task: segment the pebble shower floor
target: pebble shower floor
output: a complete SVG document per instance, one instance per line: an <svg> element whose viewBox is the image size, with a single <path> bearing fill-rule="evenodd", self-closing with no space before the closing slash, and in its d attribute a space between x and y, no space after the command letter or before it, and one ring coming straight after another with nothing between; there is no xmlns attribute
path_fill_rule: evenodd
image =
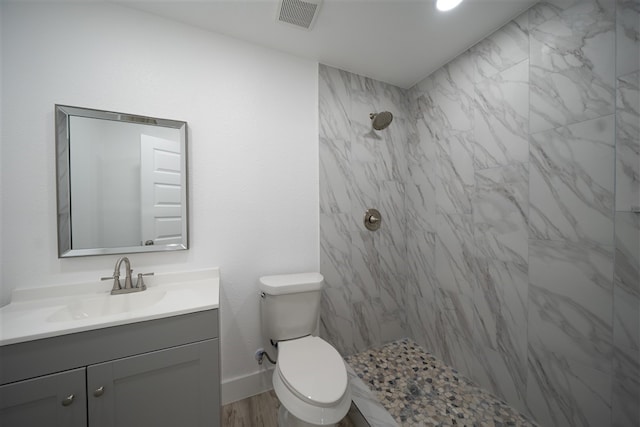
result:
<svg viewBox="0 0 640 427"><path fill-rule="evenodd" d="M501 400L476 386L470 381L423 349L416 343L408 339L404 339L345 358L347 362L362 380L367 384L378 399L401 426L452 426L487 427L510 426L537 426L524 416Z"/></svg>

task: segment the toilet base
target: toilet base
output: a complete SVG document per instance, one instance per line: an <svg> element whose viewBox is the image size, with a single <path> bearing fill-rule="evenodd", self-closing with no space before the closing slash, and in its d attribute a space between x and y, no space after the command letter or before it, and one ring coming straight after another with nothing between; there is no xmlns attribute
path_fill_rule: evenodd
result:
<svg viewBox="0 0 640 427"><path fill-rule="evenodd" d="M312 424L304 421L296 417L292 414L281 404L279 408L278 415L278 427L317 427L319 424ZM334 427L338 424L323 424L323 426L330 427Z"/></svg>

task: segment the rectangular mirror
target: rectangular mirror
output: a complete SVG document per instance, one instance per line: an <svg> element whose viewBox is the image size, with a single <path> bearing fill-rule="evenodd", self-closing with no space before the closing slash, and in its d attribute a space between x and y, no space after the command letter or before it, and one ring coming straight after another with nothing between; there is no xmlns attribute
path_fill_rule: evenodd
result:
<svg viewBox="0 0 640 427"><path fill-rule="evenodd" d="M187 205L187 122L60 105L55 105L56 131L58 235L58 253L60 258L65 257L144 252L183 250L188 248Z"/></svg>

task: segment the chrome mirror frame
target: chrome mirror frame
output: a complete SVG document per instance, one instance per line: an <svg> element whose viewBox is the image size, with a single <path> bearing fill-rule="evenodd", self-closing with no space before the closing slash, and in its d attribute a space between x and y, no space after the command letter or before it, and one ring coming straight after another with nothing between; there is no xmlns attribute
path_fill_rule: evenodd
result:
<svg viewBox="0 0 640 427"><path fill-rule="evenodd" d="M56 171L58 258L118 254L175 251L188 249L188 200L187 122L85 108L55 104ZM184 190L182 194L182 242L178 244L164 244L144 246L128 246L103 248L73 249L72 244L70 166L70 118L73 116L165 127L179 130L180 135L181 159L181 185Z"/></svg>

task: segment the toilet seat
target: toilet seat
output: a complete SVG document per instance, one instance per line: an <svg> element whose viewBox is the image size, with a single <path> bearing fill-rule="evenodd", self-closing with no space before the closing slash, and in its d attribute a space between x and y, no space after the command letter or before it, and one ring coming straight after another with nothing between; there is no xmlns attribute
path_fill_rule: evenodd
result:
<svg viewBox="0 0 640 427"><path fill-rule="evenodd" d="M296 340L282 341L278 343L278 360L273 376L274 389L278 397L291 413L306 422L319 425L337 423L345 416L349 409L351 402L351 395L344 361L336 350L330 344L318 337L307 336Z"/></svg>
<svg viewBox="0 0 640 427"><path fill-rule="evenodd" d="M290 390L300 398L312 404L327 407L335 405L345 393L348 381L344 362L335 348L319 337L309 336L279 343L278 368L283 380Z"/></svg>

